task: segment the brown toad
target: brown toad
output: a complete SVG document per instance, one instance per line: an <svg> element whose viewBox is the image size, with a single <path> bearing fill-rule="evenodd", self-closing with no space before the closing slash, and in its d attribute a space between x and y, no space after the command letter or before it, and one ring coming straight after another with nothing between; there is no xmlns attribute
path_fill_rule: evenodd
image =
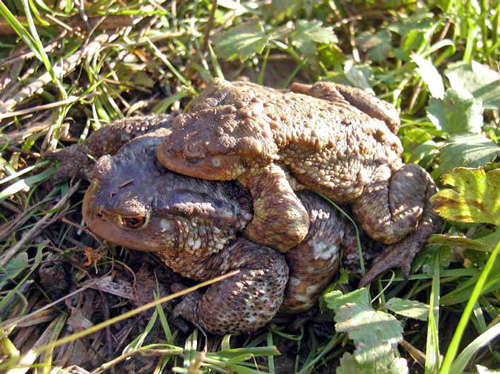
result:
<svg viewBox="0 0 500 374"><path fill-rule="evenodd" d="M157 158L166 168L189 176L212 180L237 180L252 193L254 217L245 230L249 239L285 252L301 241L308 232L307 213L294 192L298 188L286 172L290 172L299 184L336 202L350 204L363 227L373 239L392 245L381 256L362 283L366 284L382 271L400 264L405 275L409 274L411 262L425 240L436 227L436 216L429 202L430 197L436 190L434 182L424 169L414 164L404 165L401 160L402 146L396 134L399 127L397 112L388 104L358 89L328 82L319 82L312 86L292 85L293 92L284 93L248 82L230 82L215 78L193 103L188 113L177 116L174 121L172 133L157 150Z"/></svg>
<svg viewBox="0 0 500 374"><path fill-rule="evenodd" d="M60 180L75 174L87 174L92 161L86 156L100 157L94 167L92 182L85 195L83 207L84 219L91 230L103 238L129 248L153 252L175 271L183 276L203 281L239 268L239 274L212 286L204 293L190 294L176 307L175 312L214 333L242 332L253 331L268 322L278 310L285 312L298 312L311 308L338 269L340 246L344 243L353 244L347 233L349 228L332 207L311 192L300 192L299 197L309 217L309 231L304 241L291 250L284 256L269 248L246 240L241 234L252 217L250 194L235 182L216 182L187 177L166 170L155 160L155 149L170 132L171 116L119 121L92 134L85 143L68 147L50 156L64 162L58 176ZM132 136L149 129L153 132L128 141ZM114 156L102 154L116 151L122 143L126 143Z"/></svg>

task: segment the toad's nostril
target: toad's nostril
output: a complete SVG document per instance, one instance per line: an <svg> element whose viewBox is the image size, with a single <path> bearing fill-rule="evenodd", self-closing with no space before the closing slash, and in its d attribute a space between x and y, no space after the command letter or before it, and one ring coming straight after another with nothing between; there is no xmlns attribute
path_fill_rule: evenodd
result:
<svg viewBox="0 0 500 374"><path fill-rule="evenodd" d="M202 159L205 157L205 153L202 147L198 144L187 144L184 148L184 149L183 153L186 159L196 160L197 159Z"/></svg>

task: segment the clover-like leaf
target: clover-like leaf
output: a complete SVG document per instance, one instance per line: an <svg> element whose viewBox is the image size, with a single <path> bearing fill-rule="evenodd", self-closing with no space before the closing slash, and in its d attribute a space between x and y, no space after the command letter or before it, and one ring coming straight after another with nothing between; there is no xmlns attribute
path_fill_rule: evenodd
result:
<svg viewBox="0 0 500 374"><path fill-rule="evenodd" d="M445 74L449 81L452 88L459 91L464 90L468 91L477 99L481 101L485 109L498 109L500 106L500 85L498 72L473 60L471 63L465 62L459 62L451 65L446 69Z"/></svg>
<svg viewBox="0 0 500 374"><path fill-rule="evenodd" d="M246 60L257 53L261 53L269 41L269 38L264 31L262 23L258 19L254 18L248 21L227 30L215 36L213 40L214 42L215 51L218 56L230 60L239 59L242 61Z"/></svg>
<svg viewBox="0 0 500 374"><path fill-rule="evenodd" d="M336 42L337 38L331 29L323 26L321 21L315 20L310 21L306 20L298 20L294 31L291 35L291 44L305 54L312 54L316 53L316 43L321 44L328 44Z"/></svg>
<svg viewBox="0 0 500 374"><path fill-rule="evenodd" d="M459 91L452 89L448 89L443 99L430 98L429 105L426 107L427 115L433 124L438 128L450 134L471 133L480 133L483 124L482 107L481 102L475 99L471 94L466 91Z"/></svg>
<svg viewBox="0 0 500 374"><path fill-rule="evenodd" d="M373 61L382 61L386 58L389 53L391 49L391 37L389 31L385 30L381 30L374 34L367 32L363 33L356 38L356 41L360 49L364 51L368 51L369 55Z"/></svg>
<svg viewBox="0 0 500 374"><path fill-rule="evenodd" d="M500 147L482 134L469 134L452 135L445 143L440 153L439 166L439 172L444 173L456 167L462 167L479 168L494 160L500 153Z"/></svg>
<svg viewBox="0 0 500 374"><path fill-rule="evenodd" d="M375 311L369 302L369 295L366 288L362 288L344 296L340 291L335 291L328 293L325 297L326 304L335 311L336 330L339 332L346 332L351 340L353 340L356 348L354 355L357 362L362 365L379 361L393 354L396 347L403 337L402 335L403 329L399 321L393 316L382 311Z"/></svg>
<svg viewBox="0 0 500 374"><path fill-rule="evenodd" d="M357 361L355 356L346 352L342 357L340 361L340 367L337 368L337 374L371 374L375 373L380 374L408 374L408 366L406 360L402 358L397 358L392 354L378 361L366 364L361 364Z"/></svg>
<svg viewBox="0 0 500 374"><path fill-rule="evenodd" d="M26 252L21 252L9 261L4 268L0 268L0 290L6 285L9 280L12 280L20 274L24 270L29 266L28 260L28 256Z"/></svg>
<svg viewBox="0 0 500 374"><path fill-rule="evenodd" d="M384 306L395 313L409 318L417 319L422 321L426 321L428 317L429 309L429 305L413 300L404 299L393 297L386 302Z"/></svg>
<svg viewBox="0 0 500 374"><path fill-rule="evenodd" d="M457 168L442 177L443 184L451 186L453 188L447 188L440 191L431 198L431 202L435 205L435 209L443 218L454 221L470 223L488 223L496 225L500 225L500 169L493 170L486 173L483 169L477 169Z"/></svg>

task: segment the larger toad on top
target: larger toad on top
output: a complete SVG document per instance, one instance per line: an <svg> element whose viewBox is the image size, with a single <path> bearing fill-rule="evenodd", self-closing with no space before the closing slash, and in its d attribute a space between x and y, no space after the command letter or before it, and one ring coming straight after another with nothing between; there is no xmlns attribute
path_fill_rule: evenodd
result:
<svg viewBox="0 0 500 374"><path fill-rule="evenodd" d="M428 174L416 164L404 165L401 160L402 146L396 135L399 125L397 114L391 106L357 89L332 83L320 82L312 86L296 85L291 87L294 92L284 94L272 89L245 82L231 82L215 79L194 102L187 114L177 116L174 121L172 134L157 148L157 156L162 165L174 171L194 177L213 180L237 180L252 192L254 216L247 228L247 236L252 240L285 252L301 241L307 233L309 223L306 211L293 190L302 187L321 193L335 202L352 204L356 216L371 237L386 244L391 244L364 279L365 283L384 270L400 264L407 275L411 261L436 224L436 218L428 199L435 191L434 183Z"/></svg>

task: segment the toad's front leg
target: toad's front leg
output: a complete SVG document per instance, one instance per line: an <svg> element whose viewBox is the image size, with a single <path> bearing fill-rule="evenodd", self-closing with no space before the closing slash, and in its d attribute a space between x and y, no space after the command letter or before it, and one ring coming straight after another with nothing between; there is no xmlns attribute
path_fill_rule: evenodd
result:
<svg viewBox="0 0 500 374"><path fill-rule="evenodd" d="M282 252L286 252L297 245L306 237L309 227L309 220L307 211L293 190L283 169L275 163L259 169L238 179L244 186L250 190L253 200L254 216L246 229L246 236L254 242L274 248Z"/></svg>
<svg viewBox="0 0 500 374"><path fill-rule="evenodd" d="M52 180L56 183L59 183L72 178L83 178L91 182L93 168L96 160L104 155L113 155L127 142L141 135L162 129L165 129L165 136L169 135L172 122L175 117L171 115L158 115L160 116L139 117L135 117L114 121L94 132L88 137L86 141L63 148L45 152L42 156L43 158L61 162L61 164Z"/></svg>
<svg viewBox="0 0 500 374"><path fill-rule="evenodd" d="M374 260L372 268L362 279L361 286L371 282L376 276L389 269L400 265L406 278L409 274L411 262L429 236L439 228L440 222L429 200L436 191L435 183L427 172L417 164L407 164L393 174L388 166L382 166L375 172L373 181L365 187L363 193L353 206L355 214L365 230L373 239L390 245Z"/></svg>
<svg viewBox="0 0 500 374"><path fill-rule="evenodd" d="M193 293L186 296L174 309L174 313L181 316L208 331L216 334L241 333L254 331L268 323L277 312L282 303L284 292L288 279L288 268L284 257L270 248L264 247L244 239L239 239L222 252L215 255L210 266L218 267L224 273L239 269L239 273L213 285L203 294L199 293Z"/></svg>

